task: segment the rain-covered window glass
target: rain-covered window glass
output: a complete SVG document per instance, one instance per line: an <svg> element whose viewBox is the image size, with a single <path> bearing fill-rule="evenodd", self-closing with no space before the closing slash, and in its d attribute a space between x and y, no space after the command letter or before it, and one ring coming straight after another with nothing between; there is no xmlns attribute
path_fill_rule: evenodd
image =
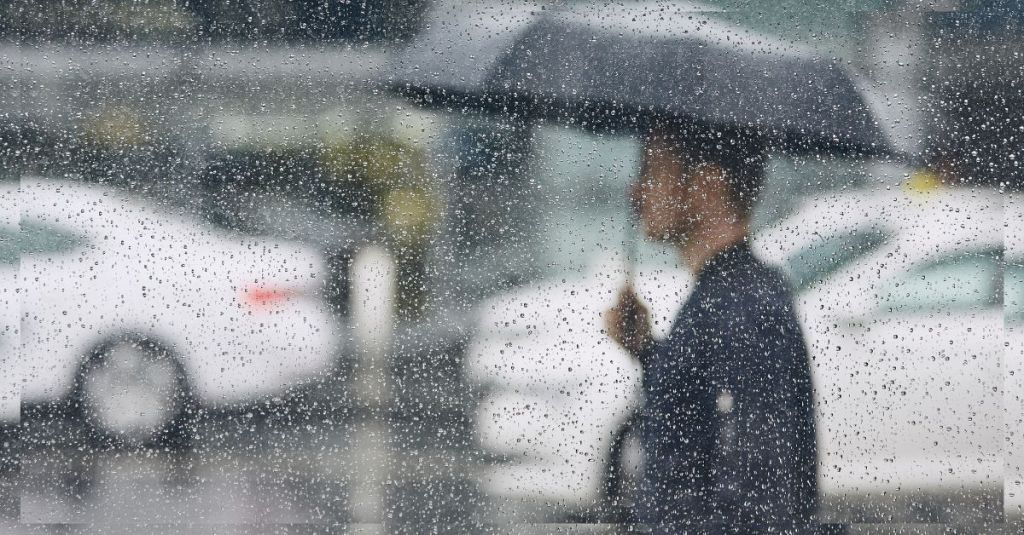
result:
<svg viewBox="0 0 1024 535"><path fill-rule="evenodd" d="M621 245L609 244L606 237L620 234L625 242L629 208L625 192L639 169L639 146L633 138L600 138L558 128L540 129L534 138L537 154L537 172L542 202L541 245L537 260L553 274L566 273L580 275L596 263L613 255L625 254Z"/></svg>
<svg viewBox="0 0 1024 535"><path fill-rule="evenodd" d="M850 0L835 2L720 0L10 0L0 3L0 533L370 532L375 533L613 532L1016 533L1024 516L1024 17L1022 0Z"/></svg>

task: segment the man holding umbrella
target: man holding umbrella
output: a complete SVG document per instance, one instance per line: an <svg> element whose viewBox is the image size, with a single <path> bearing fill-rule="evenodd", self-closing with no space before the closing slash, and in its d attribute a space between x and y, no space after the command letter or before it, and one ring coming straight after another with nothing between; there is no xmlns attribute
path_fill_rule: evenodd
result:
<svg viewBox="0 0 1024 535"><path fill-rule="evenodd" d="M644 364L645 403L641 420L647 467L636 512L639 522L661 525L699 525L698 532L724 530L788 532L809 527L817 505L816 449L809 364L789 292L781 276L754 258L747 243L749 211L762 178L765 152L891 157L895 153L855 81L840 63L817 55L813 50L719 20L699 6L660 2L609 4L578 3L545 11L529 3L440 10L424 32L396 57L385 79L388 87L422 105L455 111L481 110L511 116L517 121L554 120L597 131L646 131L643 175L632 194L646 237L673 244L698 280L665 342L652 340L646 311L628 286L606 318L608 333Z"/></svg>
<svg viewBox="0 0 1024 535"><path fill-rule="evenodd" d="M619 295L618 304L605 315L608 334L643 364L645 404L641 412L641 441L645 455L645 468L635 513L638 522L655 525L696 525L706 530L773 527L781 531L809 526L817 506L816 448L809 362L790 294L781 276L752 256L748 236L749 212L763 175L764 155L753 139L736 133L720 138L714 132L656 127L645 138L642 172L630 195L645 236L672 245L697 279L692 294L677 315L667 341L653 340L648 313L629 285Z"/></svg>

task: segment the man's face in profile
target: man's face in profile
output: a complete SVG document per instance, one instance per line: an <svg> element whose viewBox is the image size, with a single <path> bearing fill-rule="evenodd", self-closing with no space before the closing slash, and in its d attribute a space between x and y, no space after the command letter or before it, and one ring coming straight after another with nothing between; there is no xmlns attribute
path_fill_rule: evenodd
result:
<svg viewBox="0 0 1024 535"><path fill-rule="evenodd" d="M696 180L692 179L692 166L685 161L671 142L660 136L650 136L645 141L642 154L640 175L637 182L632 186L630 194L632 205L638 216L644 235L651 240L678 244L684 243L698 216L699 202Z"/></svg>

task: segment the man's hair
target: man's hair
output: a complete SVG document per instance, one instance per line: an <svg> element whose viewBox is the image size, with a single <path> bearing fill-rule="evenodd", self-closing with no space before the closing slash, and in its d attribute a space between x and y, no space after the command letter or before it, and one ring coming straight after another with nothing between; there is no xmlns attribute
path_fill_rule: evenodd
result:
<svg viewBox="0 0 1024 535"><path fill-rule="evenodd" d="M658 125L651 130L649 135L658 137L667 142L677 153L681 160L690 164L713 164L724 170L731 195L731 199L743 216L748 216L753 208L763 186L767 158L764 144L755 134L733 130Z"/></svg>

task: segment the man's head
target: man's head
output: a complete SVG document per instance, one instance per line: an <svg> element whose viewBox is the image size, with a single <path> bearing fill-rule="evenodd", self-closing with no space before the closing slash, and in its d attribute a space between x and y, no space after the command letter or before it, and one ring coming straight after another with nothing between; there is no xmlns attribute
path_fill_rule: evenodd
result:
<svg viewBox="0 0 1024 535"><path fill-rule="evenodd" d="M763 179L765 160L763 148L750 136L705 131L690 134L678 129L660 127L651 130L644 139L641 175L631 191L631 199L641 221L644 232L651 239L685 246L697 229L711 225L734 224L745 226Z"/></svg>

